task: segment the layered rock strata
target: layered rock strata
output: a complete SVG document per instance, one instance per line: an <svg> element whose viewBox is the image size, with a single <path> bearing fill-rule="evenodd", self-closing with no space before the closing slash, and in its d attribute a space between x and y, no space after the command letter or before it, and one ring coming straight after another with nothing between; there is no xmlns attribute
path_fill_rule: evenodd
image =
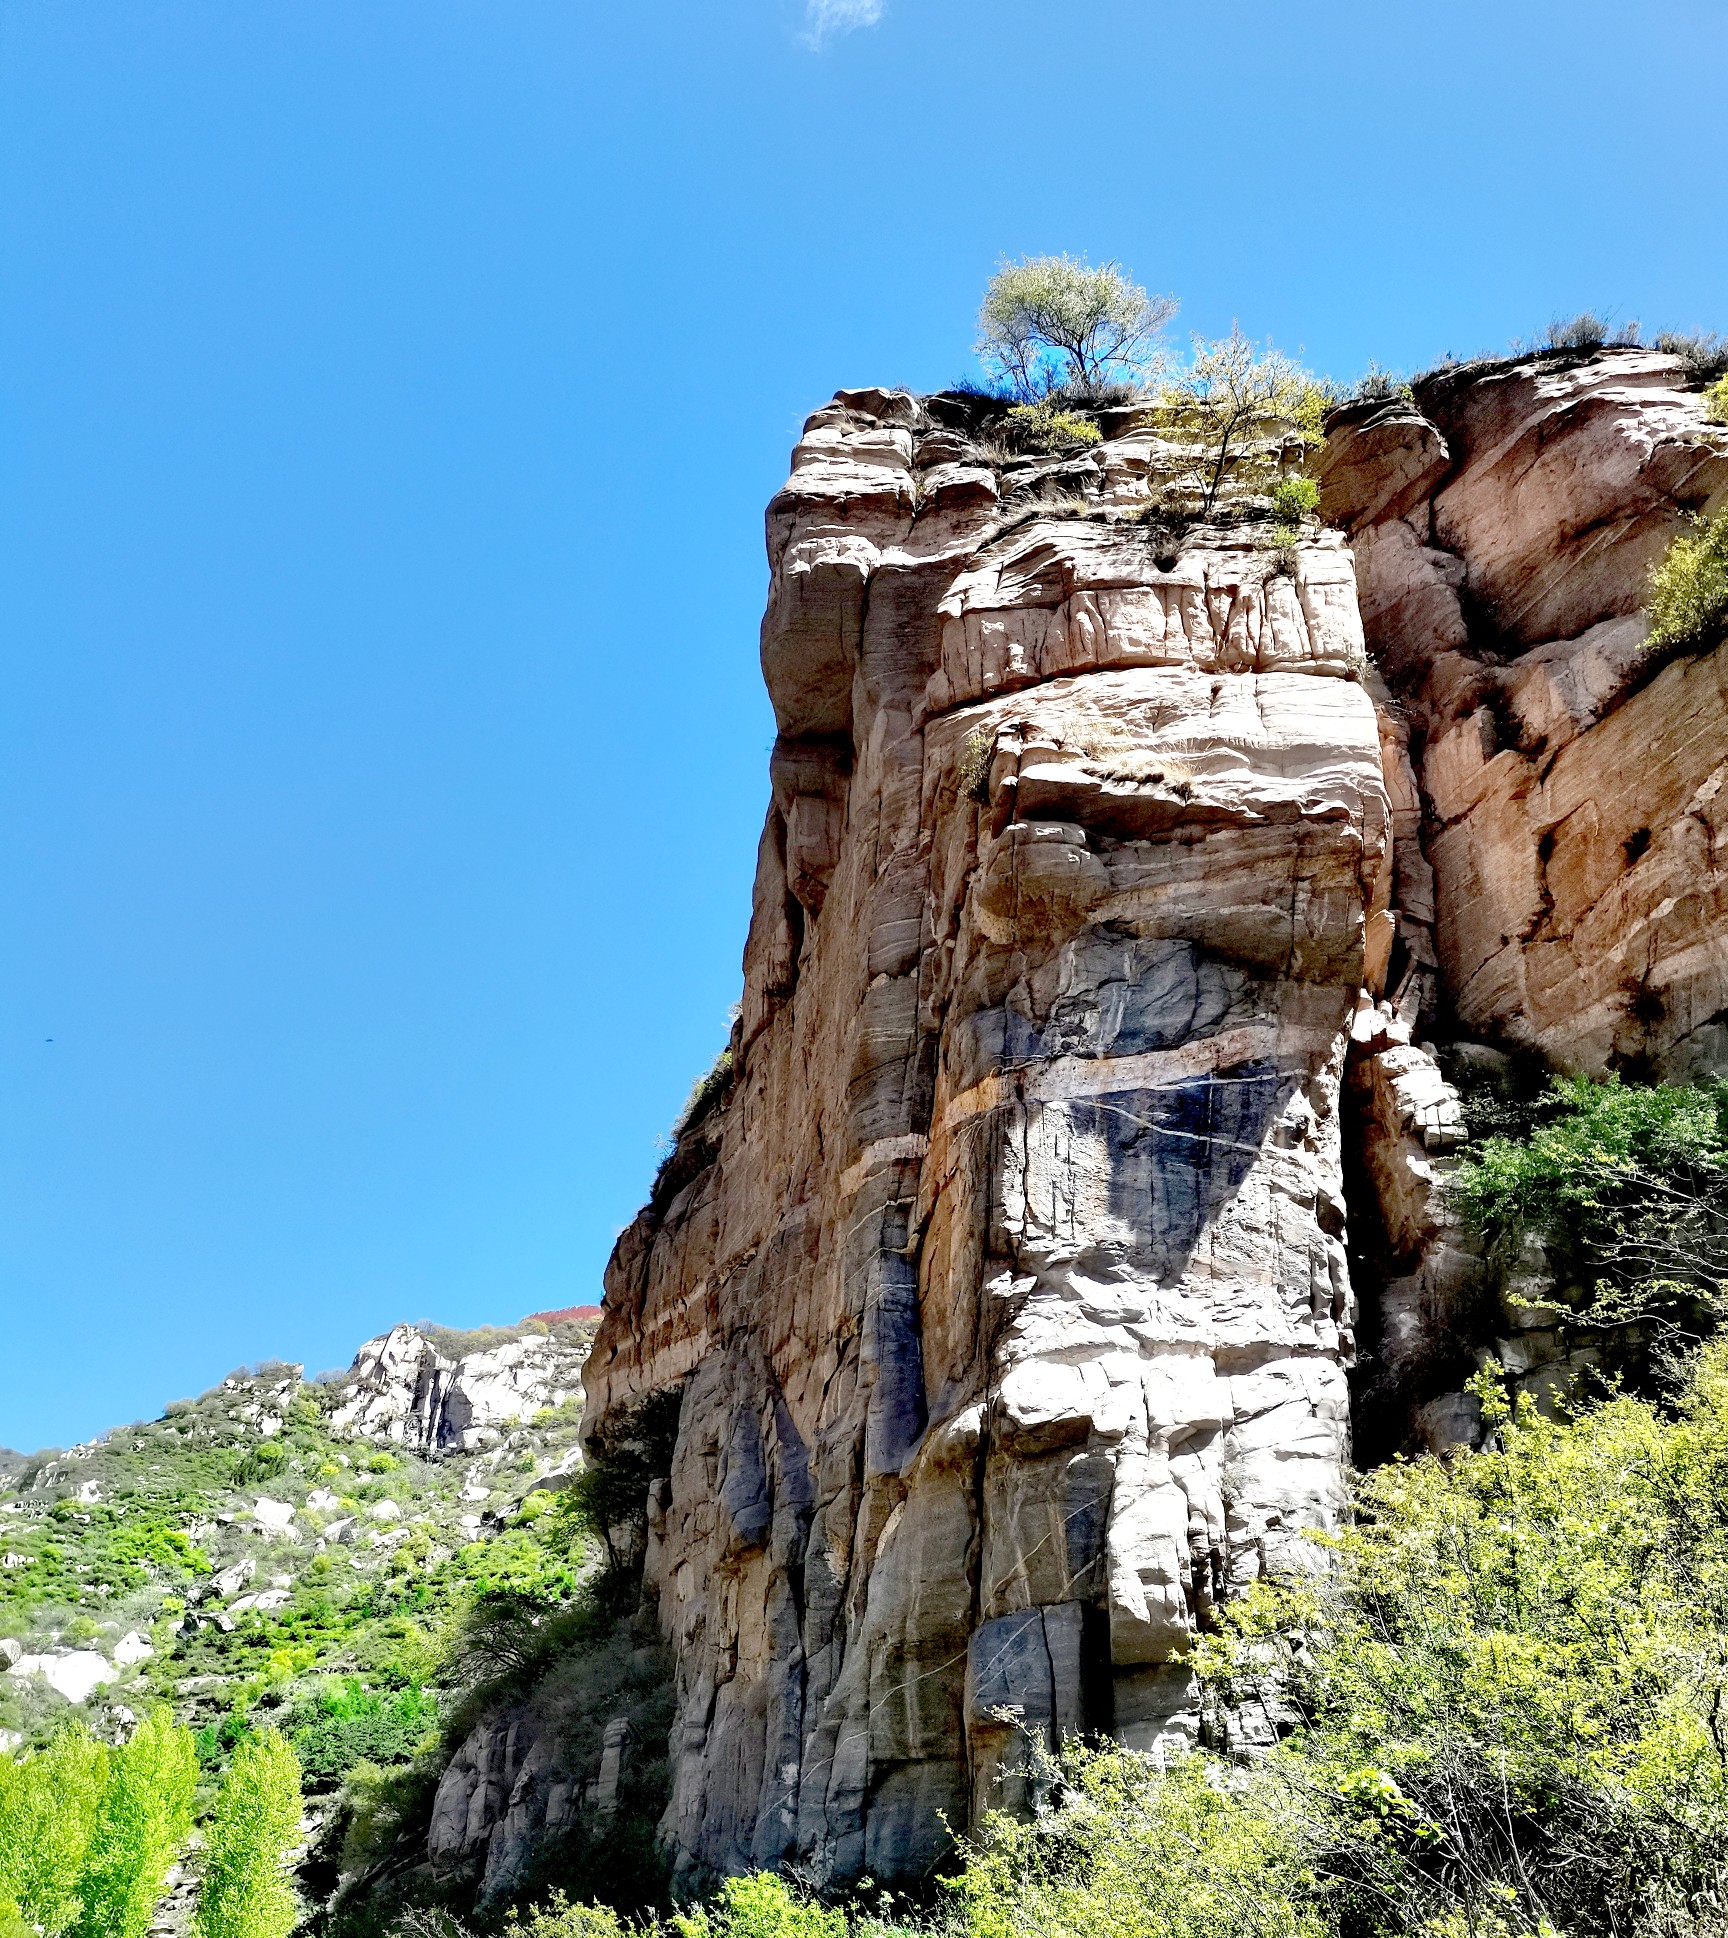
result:
<svg viewBox="0 0 1728 1938"><path fill-rule="evenodd" d="M1323 514L1351 539L1368 645L1388 687L1382 725L1397 831L1388 1001L1361 1019L1357 1094L1367 1201L1356 1227L1375 1237L1364 1275L1374 1376L1415 1407L1424 1436L1435 1445L1469 1432L1471 1406L1448 1380L1484 1338L1534 1392L1565 1384L1596 1350L1561 1323L1566 1301L1538 1254L1517 1261L1481 1317L1464 1308L1481 1290L1482 1266L1447 1215L1441 1183L1462 1122L1430 1050L1441 1039L1455 1074L1489 1076L1520 1050L1559 1070L1681 1079L1728 1070L1728 650L1679 654L1651 649L1643 606L1649 568L1694 515L1728 504L1728 429L1707 423L1699 383L1675 356L1623 349L1454 368L1418 382L1412 396L1353 407L1335 418L1320 463Z"/></svg>
<svg viewBox="0 0 1728 1938"><path fill-rule="evenodd" d="M1178 1656L1214 1606L1270 1568L1305 1563L1304 1530L1333 1525L1342 1504L1353 1314L1344 1243L1340 1085L1363 987L1379 997L1393 939L1393 819L1346 543L1316 534L1284 572L1253 526L1193 530L1175 556L1157 526L1136 521L1166 455L1153 428L1128 425L1082 459L1004 467L979 461L959 401L848 391L811 419L768 519L771 582L761 655L779 725L729 1087L680 1137L650 1204L618 1242L587 1382L589 1442L602 1453L653 1395L680 1394L675 1453L652 1498L645 1578L678 1664L668 1836L683 1878L796 1859L828 1877L917 1875L978 1808L1013 1799L1026 1743L1097 1728L1148 1748L1193 1734L1196 1691Z"/></svg>
<svg viewBox="0 0 1728 1938"><path fill-rule="evenodd" d="M1198 1717L1181 1653L1218 1604L1268 1569L1304 1565L1342 1503L1352 1388L1371 1439L1448 1445L1474 1430L1461 1376L1490 1349L1540 1392L1590 1359L1537 1255L1494 1280L1449 1213L1445 1177L1467 1132L1458 1083L1499 1081L1520 1055L1559 1069L1678 1076L1728 1068L1728 926L1719 836L1728 768L1728 658L1653 652L1642 611L1648 568L1692 514L1728 499L1728 442L1677 359L1633 349L1461 367L1335 417L1319 465L1328 530L1281 557L1251 523L1172 533L1152 511L1173 456L1143 414L1115 413L1095 450L1061 460L988 461L961 399L845 391L809 422L768 520L771 581L761 654L779 726L729 1078L712 1086L611 1263L584 1430L597 1454L628 1442L650 1408L676 1409L676 1445L650 1500L645 1580L678 1667L666 1836L684 1879L795 1859L826 1878L917 1875L976 1810L1020 1795L1028 1743L1095 1728L1147 1749L1192 1737ZM1352 1374L1356 1327L1347 1236L1365 1303L1366 1365Z"/></svg>

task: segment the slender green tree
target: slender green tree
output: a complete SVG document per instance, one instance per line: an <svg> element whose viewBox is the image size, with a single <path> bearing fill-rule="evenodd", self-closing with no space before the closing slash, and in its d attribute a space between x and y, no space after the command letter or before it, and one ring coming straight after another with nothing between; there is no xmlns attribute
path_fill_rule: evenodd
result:
<svg viewBox="0 0 1728 1938"><path fill-rule="evenodd" d="M48 1934L63 1932L80 1915L80 1883L113 1753L100 1744L81 1723L61 1729L46 1747L23 1758L0 1754L0 1928L9 1912Z"/></svg>
<svg viewBox="0 0 1728 1938"><path fill-rule="evenodd" d="M207 1833L207 1860L195 1925L198 1938L285 1938L295 1922L298 1904L288 1877L287 1855L299 1839L302 1805L300 1769L292 1748L276 1730L266 1730L242 1741L221 1787Z"/></svg>
<svg viewBox="0 0 1728 1938"><path fill-rule="evenodd" d="M98 1800L79 1889L80 1913L71 1929L75 1938L140 1938L147 1931L168 1871L191 1831L198 1760L190 1731L176 1726L168 1709L159 1708L147 1716L126 1745L111 1755L106 1783Z"/></svg>

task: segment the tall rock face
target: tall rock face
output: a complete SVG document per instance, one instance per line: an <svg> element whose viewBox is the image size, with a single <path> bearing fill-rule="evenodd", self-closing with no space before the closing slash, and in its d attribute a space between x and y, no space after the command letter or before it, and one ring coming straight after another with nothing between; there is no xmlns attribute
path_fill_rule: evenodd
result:
<svg viewBox="0 0 1728 1938"><path fill-rule="evenodd" d="M1382 722L1397 834L1388 1002L1360 1020L1353 1081L1366 1190L1356 1223L1368 1353L1362 1383L1390 1400L1395 1424L1413 1404L1421 1435L1436 1445L1469 1431L1472 1409L1455 1382L1486 1333L1503 1362L1534 1391L1569 1381L1596 1350L1558 1325L1545 1261L1536 1253L1490 1285L1445 1213L1441 1173L1463 1125L1424 1039L1449 1046L1452 1071L1465 1075L1521 1051L1558 1070L1683 1080L1728 1068L1728 651L1661 653L1647 645L1647 572L1692 515L1728 504L1728 429L1707 423L1697 383L1674 356L1622 349L1454 368L1417 383L1413 397L1354 407L1335 418L1320 465L1323 514L1350 535L1368 644L1389 689Z"/></svg>
<svg viewBox="0 0 1728 1938"><path fill-rule="evenodd" d="M767 522L772 575L761 653L779 723L729 1090L682 1134L648 1207L618 1243L587 1379L589 1444L602 1451L652 1395L682 1390L675 1454L653 1497L646 1574L679 1667L668 1835L686 1877L797 1858L827 1875L901 1878L928 1868L952 1825L1012 1790L1026 1740L1097 1728L1149 1747L1194 1731L1195 1687L1176 1659L1209 1609L1271 1567L1303 1560L1302 1530L1333 1524L1341 1506L1353 1317L1343 1238L1340 1090L1352 1016L1390 941L1391 815L1347 547L1322 534L1281 574L1253 528L1196 529L1174 557L1158 527L1135 521L1162 451L1152 430L1129 427L1077 462L979 463L949 401L849 391L811 419Z"/></svg>
<svg viewBox="0 0 1728 1938"><path fill-rule="evenodd" d="M767 523L771 577L761 656L779 724L733 1043L609 1268L583 1432L599 1457L675 1409L676 1445L650 1499L645 1579L677 1666L667 1837L683 1880L795 1859L824 1878L916 1876L976 1811L1019 1795L1027 1741L1098 1729L1147 1749L1192 1738L1202 1719L1181 1655L1218 1604L1270 1569L1306 1566L1343 1505L1354 1381L1406 1435L1441 1445L1472 1430L1460 1369L1496 1335L1518 1369L1564 1375L1573 1346L1512 1288L1483 1331L1464 1303L1482 1268L1446 1214L1444 1174L1466 1130L1452 1073L1526 1049L1568 1069L1728 1068L1728 937L1716 832L1728 810L1728 659L1652 655L1641 614L1646 569L1693 511L1728 493L1728 447L1674 358L1615 352L1462 368L1337 418L1320 464L1329 529L1280 554L1252 521L1172 532L1150 512L1170 455L1143 416L1110 413L1101 445L1067 460L987 459L963 399L845 391L809 421ZM1357 1365L1351 1258L1365 1301L1369 1365Z"/></svg>

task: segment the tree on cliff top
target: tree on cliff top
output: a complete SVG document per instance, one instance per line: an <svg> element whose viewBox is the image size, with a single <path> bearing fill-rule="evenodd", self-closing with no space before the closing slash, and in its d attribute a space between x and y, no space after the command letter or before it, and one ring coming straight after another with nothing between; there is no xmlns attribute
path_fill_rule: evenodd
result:
<svg viewBox="0 0 1728 1938"><path fill-rule="evenodd" d="M1004 262L989 284L980 310L977 352L988 368L1026 401L1035 401L1062 386L1095 387L1113 382L1146 380L1158 365L1157 337L1178 311L1175 298L1148 295L1113 261L1094 268L1083 258L1059 255Z"/></svg>
<svg viewBox="0 0 1728 1938"><path fill-rule="evenodd" d="M1282 468L1284 445L1293 437L1304 446L1318 445L1328 394L1300 364L1269 346L1261 353L1236 325L1227 337L1211 341L1196 337L1191 365L1165 390L1163 401L1168 426L1191 447L1195 476L1204 514L1211 514L1227 484L1251 491L1268 490Z"/></svg>

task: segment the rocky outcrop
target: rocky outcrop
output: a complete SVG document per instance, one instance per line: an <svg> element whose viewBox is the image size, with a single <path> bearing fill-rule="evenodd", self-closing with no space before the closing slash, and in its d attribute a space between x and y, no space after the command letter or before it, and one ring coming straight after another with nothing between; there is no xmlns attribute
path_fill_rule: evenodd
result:
<svg viewBox="0 0 1728 1938"><path fill-rule="evenodd" d="M795 1859L821 1877L908 1877L936 1860L947 1826L1021 1793L1027 1741L1098 1729L1151 1750L1200 1727L1183 1651L1219 1604L1269 1569L1305 1566L1341 1507L1352 1407L1388 1443L1450 1444L1475 1430L1462 1376L1493 1340L1534 1386L1566 1376L1581 1355L1541 1306L1539 1258L1483 1312L1484 1263L1450 1214L1445 1178L1468 1131L1457 1083L1527 1053L1564 1068L1687 1072L1728 1062L1728 943L1715 838L1728 744L1723 654L1664 659L1645 646L1644 576L1683 519L1728 492L1728 447L1674 358L1621 350L1458 369L1337 417L1320 465L1328 530L1281 557L1253 521L1175 532L1160 487L1170 459L1145 412L1107 413L1103 443L1076 458L985 463L964 399L846 391L810 421L767 519L771 578L761 655L779 727L732 1053L615 1253L587 1383L586 1439L602 1459L656 1397L675 1396L677 1443L650 1499L645 1581L678 1665L667 1839L683 1878ZM1357 1368L1353 1259L1370 1351Z"/></svg>
<svg viewBox="0 0 1728 1938"><path fill-rule="evenodd" d="M342 1383L343 1396L330 1415L333 1427L359 1436L409 1447L418 1453L469 1452L496 1444L509 1424L529 1419L543 1408L556 1407L580 1390L580 1369L587 1331L530 1331L475 1350L448 1356L418 1329L404 1324L362 1346Z"/></svg>
<svg viewBox="0 0 1728 1938"><path fill-rule="evenodd" d="M1448 1217L1441 1183L1460 1124L1430 1051L1438 1038L1456 1070L1484 1075L1521 1050L1560 1070L1682 1078L1728 1068L1728 651L1680 655L1652 651L1642 610L1648 570L1692 515L1728 503L1728 430L1707 423L1697 387L1677 358L1625 349L1449 369L1417 384L1412 397L1348 409L1335 418L1321 464L1322 510L1351 537L1368 646L1387 683L1384 728L1398 827L1388 1005L1361 1024L1356 1088L1366 1197L1356 1224L1377 1240L1358 1265L1368 1305L1366 1378L1402 1395L1431 1445L1468 1434L1474 1409L1454 1384L1471 1347L1491 1338L1502 1360L1536 1392L1566 1382L1595 1350L1557 1324L1540 1258L1519 1261L1483 1313L1464 1310L1483 1291L1481 1265Z"/></svg>
<svg viewBox="0 0 1728 1938"><path fill-rule="evenodd" d="M1340 1093L1353 1014L1388 951L1392 817L1346 545L1318 533L1284 574L1255 526L1195 529L1178 549L1142 512L1163 455L1155 430L1132 426L1080 460L977 463L958 400L846 392L811 419L767 522L772 577L761 654L779 725L729 1088L681 1137L647 1209L618 1243L587 1381L589 1443L600 1452L651 1394L682 1391L676 1450L652 1500L645 1575L678 1664L668 1835L683 1877L797 1858L823 1875L905 1878L931 1866L950 1826L1003 1797L1027 1742L1100 1727L1147 1748L1194 1732L1195 1688L1179 1657L1210 1609L1270 1567L1305 1563L1304 1530L1332 1525L1342 1502L1353 1313L1345 1260Z"/></svg>

